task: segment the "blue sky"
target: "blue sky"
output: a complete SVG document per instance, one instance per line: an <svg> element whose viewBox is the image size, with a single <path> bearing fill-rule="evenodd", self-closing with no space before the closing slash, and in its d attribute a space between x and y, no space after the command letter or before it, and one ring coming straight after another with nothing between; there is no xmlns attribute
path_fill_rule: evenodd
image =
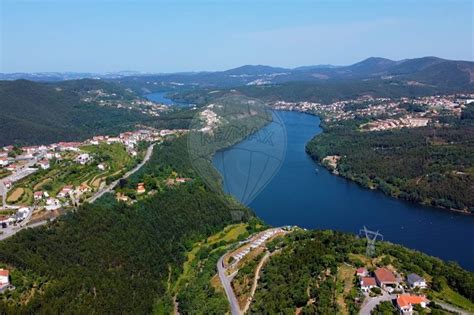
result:
<svg viewBox="0 0 474 315"><path fill-rule="evenodd" d="M264 64L287 67L318 64L350 64L371 56L401 59L432 55L452 59L473 60L473 1L382 1L306 1L302 0L284 1L247 0L243 1L160 1L82 0L0 0L0 72L74 71L79 72L100 72L130 70L153 72L166 72L228 69L246 64Z"/></svg>

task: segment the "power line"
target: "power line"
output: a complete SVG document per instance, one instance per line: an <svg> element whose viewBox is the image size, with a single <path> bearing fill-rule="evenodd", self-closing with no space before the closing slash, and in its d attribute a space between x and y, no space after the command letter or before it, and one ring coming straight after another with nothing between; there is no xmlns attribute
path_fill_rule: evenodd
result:
<svg viewBox="0 0 474 315"><path fill-rule="evenodd" d="M377 239L377 237L380 237L380 240L383 240L383 235L378 232L380 231L374 231L368 230L365 226L358 232L361 234L365 234L367 241L366 255L369 257L373 257L375 254L375 243Z"/></svg>

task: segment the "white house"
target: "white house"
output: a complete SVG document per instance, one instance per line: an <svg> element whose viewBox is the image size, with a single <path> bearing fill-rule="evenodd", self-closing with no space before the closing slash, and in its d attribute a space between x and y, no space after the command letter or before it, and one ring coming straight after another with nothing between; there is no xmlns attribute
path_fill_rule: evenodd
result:
<svg viewBox="0 0 474 315"><path fill-rule="evenodd" d="M9 165L10 161L9 161L8 157L0 157L0 165L1 167L5 167L5 166Z"/></svg>
<svg viewBox="0 0 474 315"><path fill-rule="evenodd" d="M61 198L65 198L65 197L69 196L69 194L73 191L74 187L71 185L67 185L69 186L64 186L61 190L57 195L57 197Z"/></svg>
<svg viewBox="0 0 474 315"><path fill-rule="evenodd" d="M426 288L427 286L425 279L414 273L407 275L407 281L408 285L412 288Z"/></svg>
<svg viewBox="0 0 474 315"><path fill-rule="evenodd" d="M43 192L41 191L38 191L34 192L34 200L37 201L42 199L43 197Z"/></svg>
<svg viewBox="0 0 474 315"><path fill-rule="evenodd" d="M10 285L9 272L9 270L4 269L0 269L0 293L4 289Z"/></svg>
<svg viewBox="0 0 474 315"><path fill-rule="evenodd" d="M99 170L104 171L106 168L106 164L102 163L99 163L101 164L97 164L99 165L97 166Z"/></svg>
<svg viewBox="0 0 474 315"><path fill-rule="evenodd" d="M91 159L90 155L87 153L82 153L84 154L80 154L75 160L77 162L81 164L82 165L83 165L90 161Z"/></svg>
<svg viewBox="0 0 474 315"><path fill-rule="evenodd" d="M376 281L374 277L362 277L360 281L360 284L361 290L365 292L369 292L372 288L377 287L377 285Z"/></svg>
<svg viewBox="0 0 474 315"><path fill-rule="evenodd" d="M50 165L49 160L45 159L38 161L38 165L39 165L41 169L45 170L50 168Z"/></svg>
<svg viewBox="0 0 474 315"><path fill-rule="evenodd" d="M416 305L420 305L424 309L427 305L428 301L424 296L420 296L410 295L404 294L406 295L400 295L398 296L396 301L397 305L397 307L400 311L400 313L406 315L413 314L413 306Z"/></svg>

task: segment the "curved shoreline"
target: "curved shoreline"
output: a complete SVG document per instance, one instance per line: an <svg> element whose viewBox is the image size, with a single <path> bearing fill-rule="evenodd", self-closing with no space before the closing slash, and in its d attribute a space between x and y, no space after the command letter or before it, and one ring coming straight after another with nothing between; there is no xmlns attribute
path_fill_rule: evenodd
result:
<svg viewBox="0 0 474 315"><path fill-rule="evenodd" d="M440 206L433 205L428 203L419 202L415 202L411 200L388 194L382 190L377 186L373 188L367 187L349 177L345 176L340 173L336 174L326 165L312 155L308 150L308 144L320 134L316 134L306 143L305 147L305 151L308 156L316 163L331 172L332 175L340 177L352 182L365 189L374 190L381 192L386 196L399 200L402 200L413 204L439 209L443 209L444 211L448 211L464 215L470 216L474 216L474 212L472 212L467 209L462 209L448 208ZM308 112L296 110L276 110L279 111L297 112L299 113L306 114L318 117L322 122L323 116L312 112ZM326 130L323 124L320 123L319 126L322 130L321 134L325 132Z"/></svg>

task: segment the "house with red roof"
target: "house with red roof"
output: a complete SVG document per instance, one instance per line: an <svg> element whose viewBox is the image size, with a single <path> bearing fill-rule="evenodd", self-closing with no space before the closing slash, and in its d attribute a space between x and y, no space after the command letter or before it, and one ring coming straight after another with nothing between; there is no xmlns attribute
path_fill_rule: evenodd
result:
<svg viewBox="0 0 474 315"><path fill-rule="evenodd" d="M8 165L10 162L10 161L8 157L0 157L0 167L4 167Z"/></svg>
<svg viewBox="0 0 474 315"><path fill-rule="evenodd" d="M361 267L356 270L356 276L360 277L364 277L368 276L368 272L366 268Z"/></svg>
<svg viewBox="0 0 474 315"><path fill-rule="evenodd" d="M49 160L45 159L43 159L39 161L38 164L39 165L41 169L45 170L50 168L50 164Z"/></svg>
<svg viewBox="0 0 474 315"><path fill-rule="evenodd" d="M360 284L361 290L365 292L369 292L372 288L377 287L377 285L376 281L374 277L362 277L360 281Z"/></svg>
<svg viewBox="0 0 474 315"><path fill-rule="evenodd" d="M43 197L43 192L41 191L38 191L34 192L34 200L37 201L42 199Z"/></svg>
<svg viewBox="0 0 474 315"><path fill-rule="evenodd" d="M75 188L71 185L67 185L66 187L65 185L57 195L57 197L61 198L65 198L65 197L69 196L69 195L74 189Z"/></svg>
<svg viewBox="0 0 474 315"><path fill-rule="evenodd" d="M429 301L427 300L425 296L420 296L404 294L405 295L399 295L396 300L397 308L400 310L401 314L408 315L414 314L413 313L413 306L418 305L425 309Z"/></svg>
<svg viewBox="0 0 474 315"><path fill-rule="evenodd" d="M391 291L393 288L398 286L399 282L396 278L394 274L389 269L385 268L377 268L374 273L378 286L379 286L384 289Z"/></svg>
<svg viewBox="0 0 474 315"><path fill-rule="evenodd" d="M9 270L4 269L0 269L0 292L1 292L5 289L10 285L9 272Z"/></svg>

